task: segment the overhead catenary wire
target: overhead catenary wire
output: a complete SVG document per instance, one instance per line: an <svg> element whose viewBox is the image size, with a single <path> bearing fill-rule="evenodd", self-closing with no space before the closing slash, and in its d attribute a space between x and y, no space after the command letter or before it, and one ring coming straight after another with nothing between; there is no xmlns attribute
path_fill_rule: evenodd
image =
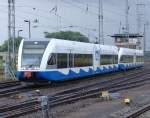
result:
<svg viewBox="0 0 150 118"><path fill-rule="evenodd" d="M82 7L68 1L61 0L64 2L62 3L66 3L69 7L71 4L71 7L74 7L81 10L81 11L85 13L85 8ZM98 16L99 14L99 13L94 11L88 10L88 13L92 15ZM112 22L117 22L116 19L113 19L109 17L105 16L105 20L110 20L111 22L114 21Z"/></svg>
<svg viewBox="0 0 150 118"><path fill-rule="evenodd" d="M16 6L16 9L17 7L26 7L26 8L30 8L33 9L33 8L39 9L39 11L42 11L43 13L48 12L45 10L40 8L40 9L34 6L30 5L21 6L21 5ZM84 5L84 3L78 0L77 0L77 2L76 1L72 1L71 5L72 4L72 6L74 6L74 3L78 3L78 4L81 4ZM118 11L113 11L113 9L110 11L108 11L117 15L120 15L123 16L123 14L118 12ZM92 4L88 4L89 7L91 7L92 6L93 8L96 8L96 9L99 7ZM104 11L106 11L106 12L109 10L104 8ZM71 4L67 2L67 4ZM2 5L5 6L5 4ZM84 10L84 8L81 9ZM95 13L98 14L98 13ZM63 2L63 0L62 1ZM106 19L108 19L106 18ZM65 2L64 3L65 3ZM0 4L1 5L1 4ZM87 5L87 4L86 4ZM77 7L76 7L77 8ZM92 11L93 12L93 11ZM62 17L62 16L61 16ZM106 17L106 16L105 17ZM105 21L106 22L106 21Z"/></svg>
<svg viewBox="0 0 150 118"><path fill-rule="evenodd" d="M63 2L71 5L82 10L83 11L85 11L85 6L86 8L87 3L84 3L78 0L74 1L75 0L71 0L71 2L68 1L66 2L67 1ZM103 8L105 12L111 13L111 14L115 15L124 16L124 11L123 13L124 9L121 9L122 13L115 10L114 12L114 9L109 10L105 8ZM95 9L99 9L97 8L99 7L92 4L88 4L89 9L88 12L92 14L98 15L98 12L94 12L97 10ZM108 19L114 20L114 19L104 16ZM94 8L94 11L91 11L90 8ZM134 15L130 13L129 13L130 16Z"/></svg>
<svg viewBox="0 0 150 118"><path fill-rule="evenodd" d="M41 8L36 7L31 5L32 6L28 5L30 6L27 5L23 6L20 5L16 6L16 8L25 7L29 9L33 9L34 8L38 11L39 11L38 13L34 12L34 9L33 12L31 11L22 10L22 9L17 12L17 21L18 20L18 17L23 16L23 14L28 14L36 17L40 16L39 17L40 20L41 18L48 21L51 20L51 13L49 13L49 10L52 8L47 9ZM69 25L67 26L72 25L74 24L72 23L67 21L69 21L69 18L66 18L61 15L58 14L60 13L56 14L59 15L63 21L61 21L62 23L62 25L60 29L63 30L63 27ZM119 24L120 21L119 19L119 22L114 19L115 18L105 18L104 21L105 25L107 23L115 24L113 25ZM91 14L97 15L99 13L97 13L89 8L92 6L89 3L88 5L88 13ZM52 28L50 27L52 26L51 25L47 26L43 23L41 21L38 25L37 23L38 27L48 28ZM87 4L85 2L85 7L82 6L79 7L81 8L75 7L76 8L81 9L83 12L84 14L85 11L86 6L87 8ZM72 0L72 3L71 8L75 3L76 1L73 2ZM117 13L113 12L111 12L117 15L123 15L121 14L117 14L118 12ZM26 19L24 18L19 18L20 19L19 21L21 21L21 19ZM54 27L51 29L54 29L54 31L56 27ZM52 15L55 15L55 13L52 13ZM94 9L95 3L94 5L93 5L92 3ZM96 10L98 8L96 7L95 7ZM80 3L82 4L81 0ZM114 21L113 23L111 22Z"/></svg>
<svg viewBox="0 0 150 118"><path fill-rule="evenodd" d="M32 12L21 10L17 11L21 13L19 14L25 13L26 14L30 14L31 16L31 14L36 16L40 16L40 18L47 20L53 20L51 18L47 17L49 13L49 11L45 10L40 8L40 9L36 7L32 6L16 6L16 8L22 7L29 8L33 10L34 8L39 11L45 14L46 12L47 16L41 15L42 14L39 15L36 14ZM59 17L60 18L62 18L60 19L64 21L63 22L69 23L72 24L70 23L72 22L68 21L69 20L64 17L60 15L57 14L53 14ZM110 22L114 21L112 22L118 22L114 19L110 18L106 16L104 17L106 17L104 21L105 21L105 23ZM98 15L98 13L96 13L92 12L92 13L90 11L90 14L92 14ZM85 9L80 8L83 10ZM118 15L120 15L119 13Z"/></svg>
<svg viewBox="0 0 150 118"><path fill-rule="evenodd" d="M34 17L35 14L30 12L22 11L18 10L23 13L25 12L27 14L32 14ZM49 17L45 17L41 16L41 18L49 20L51 19ZM24 6L30 8L32 8L30 7L35 8L32 6ZM44 14L45 11L40 9L40 12L41 10ZM64 19L61 15L60 17L63 19ZM67 23L69 22L65 19L64 21L67 21ZM20 7L25 7L23 6L17 6ZM37 9L38 9L38 8L37 7ZM37 14L36 13L36 15L37 15ZM106 24L106 21L105 22ZM63 21L63 23L64 23L64 22Z"/></svg>
<svg viewBox="0 0 150 118"><path fill-rule="evenodd" d="M110 10L109 10L105 8L103 8L105 12L112 13L112 14L117 15L124 16L124 14L117 11L112 10L114 9ZM79 4L85 7L86 3L84 3L78 0L74 1L75 0L71 0L73 3L78 4ZM95 9L99 9L99 6L94 5L92 4L88 4L89 10L91 8ZM98 12L94 12L97 13L98 15Z"/></svg>

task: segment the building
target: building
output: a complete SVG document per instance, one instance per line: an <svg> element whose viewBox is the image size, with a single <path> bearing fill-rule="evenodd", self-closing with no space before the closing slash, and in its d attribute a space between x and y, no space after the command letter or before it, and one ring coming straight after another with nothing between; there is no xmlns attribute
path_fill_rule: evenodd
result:
<svg viewBox="0 0 150 118"><path fill-rule="evenodd" d="M139 40L142 40L143 38L143 36L138 34L130 34L128 35L124 33L125 34L115 34L112 36L111 37L115 38L115 45L118 47L122 47L135 49L138 48L138 49L141 48L141 43L140 45Z"/></svg>

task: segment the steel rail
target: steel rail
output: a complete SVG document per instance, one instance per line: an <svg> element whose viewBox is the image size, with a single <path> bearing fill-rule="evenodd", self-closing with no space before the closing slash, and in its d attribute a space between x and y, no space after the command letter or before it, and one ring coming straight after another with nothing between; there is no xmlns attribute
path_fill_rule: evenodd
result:
<svg viewBox="0 0 150 118"><path fill-rule="evenodd" d="M101 91L103 90L107 90L111 92L113 92L131 88L141 86L150 82L150 78L146 77L150 74L150 70L148 69L146 70L140 71L143 73L134 73L130 74L130 79L129 77L128 79L129 75L122 78L117 79L117 81L114 79L108 82L110 82L111 83L107 83L108 81L101 83L102 84L98 83L92 85L84 86L86 87L74 88L70 89L59 92L53 95L50 95L48 96L50 101L49 102L49 106L52 107L53 107L66 103L76 102L75 101L87 98L94 97L100 95ZM40 105L37 99L36 98L31 100L26 101L16 104L8 105L0 107L0 115L5 118L14 117L16 117L24 114L33 112L41 109Z"/></svg>
<svg viewBox="0 0 150 118"><path fill-rule="evenodd" d="M150 110L150 104L149 104L147 105L146 105L141 108L139 108L139 109L132 112L126 115L125 118L134 118L138 117L144 113Z"/></svg>
<svg viewBox="0 0 150 118"><path fill-rule="evenodd" d="M29 113L37 111L41 109L41 108L38 102L36 102L38 101L34 99L33 102L31 99L31 101L26 103L25 101L23 106L23 104L18 104L18 106L16 107L11 107L13 108L9 109L9 112L7 108L5 108L5 110L3 110L3 114L1 110L2 110L1 108L0 112L1 111L0 113L2 117L3 116L5 118L16 117L22 115L26 113ZM75 101L87 98L94 97L100 94L101 91L97 90L99 91L93 91L87 94L81 94L75 97L76 96L73 96L64 100L51 103L49 103L51 108L52 107L53 107L64 104L65 103L71 103ZM141 84L141 81L136 81L139 82L135 84L135 82L130 83L129 85L129 82L127 86L124 86L124 83L123 86L119 85L117 86L119 87L115 87L115 86L109 88L108 90L112 92L117 91L123 90L136 87L139 86L141 86L145 84L146 83L148 82L142 82ZM149 82L150 84L150 81Z"/></svg>

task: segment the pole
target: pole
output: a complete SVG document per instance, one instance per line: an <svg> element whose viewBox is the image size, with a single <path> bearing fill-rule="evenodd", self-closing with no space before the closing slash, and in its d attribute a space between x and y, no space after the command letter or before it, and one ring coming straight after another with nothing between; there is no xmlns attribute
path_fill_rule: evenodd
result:
<svg viewBox="0 0 150 118"><path fill-rule="evenodd" d="M8 66L9 75L12 75L9 77L12 77L12 79L16 79L13 77L14 73L15 61L15 0L8 0L8 64L7 62ZM12 57L11 54L11 50L12 52ZM12 45L11 43L12 40Z"/></svg>
<svg viewBox="0 0 150 118"><path fill-rule="evenodd" d="M29 35L29 40L31 37L31 24L30 20L25 20L23 21L28 23L28 25L29 31L28 29L29 33L28 32Z"/></svg>
<svg viewBox="0 0 150 118"><path fill-rule="evenodd" d="M11 0L8 0L8 63L7 63L9 67L10 63L10 47L11 33L11 23L10 25L11 21Z"/></svg>
<svg viewBox="0 0 150 118"><path fill-rule="evenodd" d="M144 54L146 50L146 24L144 24L144 41L143 39L144 43Z"/></svg>
<svg viewBox="0 0 150 118"><path fill-rule="evenodd" d="M99 46L101 43L101 39L100 36L101 38L100 31L101 33L100 26L100 0L99 1L99 17L98 15L99 23Z"/></svg>
<svg viewBox="0 0 150 118"><path fill-rule="evenodd" d="M144 37L143 42L144 46L143 50L144 48L144 52L146 52L146 34L149 26L149 22L146 22L144 25Z"/></svg>
<svg viewBox="0 0 150 118"><path fill-rule="evenodd" d="M19 39L19 34L20 30L19 29L17 35L18 37Z"/></svg>
<svg viewBox="0 0 150 118"><path fill-rule="evenodd" d="M122 24L120 20L119 31L119 35L121 32Z"/></svg>
<svg viewBox="0 0 150 118"><path fill-rule="evenodd" d="M47 101L49 101L47 96L42 96L39 98L38 99L41 105L42 114L42 118L49 118L49 111L48 113L49 109L49 102Z"/></svg>
<svg viewBox="0 0 150 118"><path fill-rule="evenodd" d="M144 37L143 42L144 46L143 44L144 48L143 46L144 50L144 60L145 62L145 58L146 46L146 24L144 24Z"/></svg>
<svg viewBox="0 0 150 118"><path fill-rule="evenodd" d="M9 70L10 60L10 47L11 33L11 0L8 0L8 53L7 62L5 66L5 73L8 73L7 69L8 70ZM6 78L5 79L9 77L9 74L6 74Z"/></svg>
<svg viewBox="0 0 150 118"><path fill-rule="evenodd" d="M16 38L15 33L15 29L16 31L15 26L15 0L12 0L12 4L13 14L12 13L13 21L13 28L12 26L13 30L13 40L12 38L13 42L13 69L16 69L16 45L15 36Z"/></svg>
<svg viewBox="0 0 150 118"><path fill-rule="evenodd" d="M103 0L101 0L101 29L102 33L101 31L102 39L102 43L104 46L104 38L103 25Z"/></svg>
<svg viewBox="0 0 150 118"><path fill-rule="evenodd" d="M145 7L145 3L141 0L137 0L136 8L137 16L137 34L142 35L143 33L143 29L144 23L141 22L144 21L145 21L145 12L144 11ZM138 37L137 46L138 49L141 49L141 39L142 38Z"/></svg>
<svg viewBox="0 0 150 118"><path fill-rule="evenodd" d="M149 27L149 22L148 22L144 24L144 37L143 41L144 47L144 61L146 61L146 56L145 58L146 50L146 34Z"/></svg>
<svg viewBox="0 0 150 118"><path fill-rule="evenodd" d="M29 40L31 37L31 24L29 19Z"/></svg>
<svg viewBox="0 0 150 118"><path fill-rule="evenodd" d="M129 2L130 1L126 0L126 35L128 43L128 49L129 47L129 23L128 19L129 13Z"/></svg>
<svg viewBox="0 0 150 118"><path fill-rule="evenodd" d="M99 23L99 43L100 45L102 41L102 44L104 44L104 40L103 29L103 0L99 0L99 17L98 15Z"/></svg>
<svg viewBox="0 0 150 118"><path fill-rule="evenodd" d="M20 32L24 31L22 30L18 30L18 39L20 36Z"/></svg>

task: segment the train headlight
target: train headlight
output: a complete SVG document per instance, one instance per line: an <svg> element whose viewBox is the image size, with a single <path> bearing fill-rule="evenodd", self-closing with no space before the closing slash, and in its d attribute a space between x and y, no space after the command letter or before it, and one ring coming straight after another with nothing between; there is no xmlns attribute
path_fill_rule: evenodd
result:
<svg viewBox="0 0 150 118"><path fill-rule="evenodd" d="M22 66L22 70L25 70L26 69L25 65L23 68Z"/></svg>
<svg viewBox="0 0 150 118"><path fill-rule="evenodd" d="M24 67L23 65L22 70L36 70L41 69L37 66L29 67L25 66Z"/></svg>
<svg viewBox="0 0 150 118"><path fill-rule="evenodd" d="M22 66L22 70L27 70L29 68L26 66Z"/></svg>
<svg viewBox="0 0 150 118"><path fill-rule="evenodd" d="M37 70L40 68L36 66L32 69Z"/></svg>
<svg viewBox="0 0 150 118"><path fill-rule="evenodd" d="M39 43L36 41L33 43L36 45Z"/></svg>

